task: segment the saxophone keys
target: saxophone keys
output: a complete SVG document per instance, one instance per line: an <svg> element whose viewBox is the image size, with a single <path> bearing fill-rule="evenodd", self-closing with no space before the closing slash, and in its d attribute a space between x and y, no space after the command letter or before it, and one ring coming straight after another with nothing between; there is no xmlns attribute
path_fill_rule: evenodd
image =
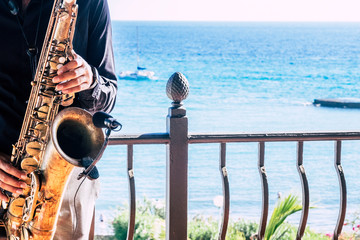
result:
<svg viewBox="0 0 360 240"><path fill-rule="evenodd" d="M56 69L56 70L60 69L63 65L64 64L57 64Z"/></svg>
<svg viewBox="0 0 360 240"><path fill-rule="evenodd" d="M12 147L11 162L13 162L17 159L18 155L18 150L17 146L13 144Z"/></svg>
<svg viewBox="0 0 360 240"><path fill-rule="evenodd" d="M31 178L26 178L28 179L24 180L27 185L28 186L23 189L23 194L24 196L28 196L31 192Z"/></svg>
<svg viewBox="0 0 360 240"><path fill-rule="evenodd" d="M59 20L62 21L64 21L68 19L69 18L69 14L66 12L61 12L59 16Z"/></svg>
<svg viewBox="0 0 360 240"><path fill-rule="evenodd" d="M10 214L14 217L18 218L22 217L23 213L23 207L25 203L25 199L20 197L15 199L9 204L9 214Z"/></svg>
<svg viewBox="0 0 360 240"><path fill-rule="evenodd" d="M50 98L54 95L54 91L48 89L49 90L45 90L43 93L42 91L42 104L50 105L52 101L52 98Z"/></svg>
<svg viewBox="0 0 360 240"><path fill-rule="evenodd" d="M30 157L28 158L24 158L21 162L21 168L26 171L27 175L28 174L34 171L38 168L38 164L39 164L37 160L34 158L30 158Z"/></svg>
<svg viewBox="0 0 360 240"><path fill-rule="evenodd" d="M63 94L62 96L61 105L64 106L69 106L73 103L75 95L73 93L71 94Z"/></svg>
<svg viewBox="0 0 360 240"><path fill-rule="evenodd" d="M57 44L56 45L55 47L56 51L63 52L64 52L66 48L66 44L61 42Z"/></svg>
<svg viewBox="0 0 360 240"><path fill-rule="evenodd" d="M43 119L42 120L47 118L49 111L49 106L45 104L46 105L41 106L37 111L37 115L39 119Z"/></svg>
<svg viewBox="0 0 360 240"><path fill-rule="evenodd" d="M58 66L57 59L56 57L55 57L51 59L49 63L50 64L50 68L53 70L57 70L57 64Z"/></svg>
<svg viewBox="0 0 360 240"><path fill-rule="evenodd" d="M53 70L57 70L63 66L63 62L64 64L66 60L66 58L62 56L61 57L57 56L55 56L51 58L49 62L50 68Z"/></svg>
<svg viewBox="0 0 360 240"><path fill-rule="evenodd" d="M39 142L35 141L31 142L29 142L26 146L26 151L27 153L35 158L39 159L40 154L41 150L41 144Z"/></svg>
<svg viewBox="0 0 360 240"><path fill-rule="evenodd" d="M30 222L33 218L37 204L39 191L40 186L40 182L38 176L38 175L33 172L30 174L31 178L31 191L30 196L27 197L23 206L23 213L24 213L22 218L24 222Z"/></svg>
<svg viewBox="0 0 360 240"><path fill-rule="evenodd" d="M65 57L59 57L59 63L63 64L64 62L65 64L66 58Z"/></svg>
<svg viewBox="0 0 360 240"><path fill-rule="evenodd" d="M63 65L62 63L66 62L65 61L61 63L60 60L60 58L56 56L56 57L51 58L50 62L49 62L51 70L55 71L62 67ZM63 58L62 56L61 58Z"/></svg>
<svg viewBox="0 0 360 240"><path fill-rule="evenodd" d="M40 123L36 125L34 129L34 135L36 138L44 140L46 135L47 126L43 123Z"/></svg>
<svg viewBox="0 0 360 240"><path fill-rule="evenodd" d="M74 1L74 5L72 7L73 16L76 17L78 10L78 6L77 3L76 5Z"/></svg>

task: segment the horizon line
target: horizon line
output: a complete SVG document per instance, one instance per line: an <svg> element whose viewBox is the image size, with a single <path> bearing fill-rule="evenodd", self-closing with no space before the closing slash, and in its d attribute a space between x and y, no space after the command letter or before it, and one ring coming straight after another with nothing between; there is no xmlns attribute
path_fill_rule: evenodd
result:
<svg viewBox="0 0 360 240"><path fill-rule="evenodd" d="M360 23L360 20L353 21L347 20L340 20L342 21L336 20L159 20L161 19L157 20L156 19L152 20L147 20L119 19L111 19L111 21L133 22L222 22L227 23L225 22L240 23L252 23L250 22L259 23Z"/></svg>

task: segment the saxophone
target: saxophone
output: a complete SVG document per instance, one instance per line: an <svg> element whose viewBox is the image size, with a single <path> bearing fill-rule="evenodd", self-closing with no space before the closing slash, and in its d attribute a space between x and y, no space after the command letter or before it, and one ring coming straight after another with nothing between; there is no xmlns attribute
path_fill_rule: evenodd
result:
<svg viewBox="0 0 360 240"><path fill-rule="evenodd" d="M74 107L69 107L59 111L60 105L68 106L73 102L73 97L55 90L56 85L51 80L57 75L57 69L69 61L72 55L72 42L74 34L78 6L75 0L55 0L49 22L35 76L31 83L32 88L19 138L13 149L11 160L12 165L26 172L28 177L26 181L28 187L19 195L8 193L9 201L1 201L1 214L0 219L5 229L8 240L48 240L53 238L56 229L56 225L63 196L70 175L75 166L81 167L81 159L88 157L95 159L101 150L104 140L104 134L101 129L94 126L92 122L92 114L82 109Z"/></svg>

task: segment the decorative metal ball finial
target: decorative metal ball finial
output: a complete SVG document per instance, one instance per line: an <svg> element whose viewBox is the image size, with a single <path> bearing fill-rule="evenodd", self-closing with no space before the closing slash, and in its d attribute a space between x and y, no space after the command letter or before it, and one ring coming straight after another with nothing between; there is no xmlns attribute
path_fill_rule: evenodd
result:
<svg viewBox="0 0 360 240"><path fill-rule="evenodd" d="M186 78L183 74L179 72L175 72L169 79L167 83L166 90L167 96L176 103L179 103L186 99L189 93L189 86L188 82Z"/></svg>

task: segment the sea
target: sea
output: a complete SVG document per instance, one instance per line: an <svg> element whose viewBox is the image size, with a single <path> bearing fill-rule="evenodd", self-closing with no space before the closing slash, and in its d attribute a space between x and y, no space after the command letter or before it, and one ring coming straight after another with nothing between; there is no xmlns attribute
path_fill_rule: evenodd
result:
<svg viewBox="0 0 360 240"><path fill-rule="evenodd" d="M166 93L167 80L175 72L180 72L187 78L190 88L189 96L183 102L187 112L190 133L236 133L360 131L360 109L318 107L311 103L318 98L360 98L360 22L144 22L112 21L114 55L117 74L126 71L135 71L139 60L139 65L155 73L152 79L119 79L116 104L112 114L124 126L118 134L166 133L166 118L171 102ZM311 207L307 225L317 232L330 233L334 230L339 209L339 185L334 166L334 141L319 142L304 142L304 164L310 187L310 197ZM258 155L257 143L233 143L227 145L227 167L230 185L230 217L235 220L240 219L259 222L261 211L261 183L257 167ZM215 201L223 193L219 167L219 144L194 144L189 146L188 186L188 209L189 219L198 215L220 218L222 208ZM126 156L126 146L109 146L98 165L101 181L101 190L96 207L96 234L106 234L111 232L111 222L121 209L127 209L129 196L128 191ZM134 145L134 169L137 201L147 199L157 204L165 204L166 147L162 145ZM270 202L270 214L278 200L278 195L297 194L301 202L301 185L296 166L296 143L266 143L265 164L269 184ZM353 220L360 209L360 173L360 141L343 141L342 163L347 183L348 203L346 222ZM294 224L299 224L301 213L296 213L287 220Z"/></svg>

